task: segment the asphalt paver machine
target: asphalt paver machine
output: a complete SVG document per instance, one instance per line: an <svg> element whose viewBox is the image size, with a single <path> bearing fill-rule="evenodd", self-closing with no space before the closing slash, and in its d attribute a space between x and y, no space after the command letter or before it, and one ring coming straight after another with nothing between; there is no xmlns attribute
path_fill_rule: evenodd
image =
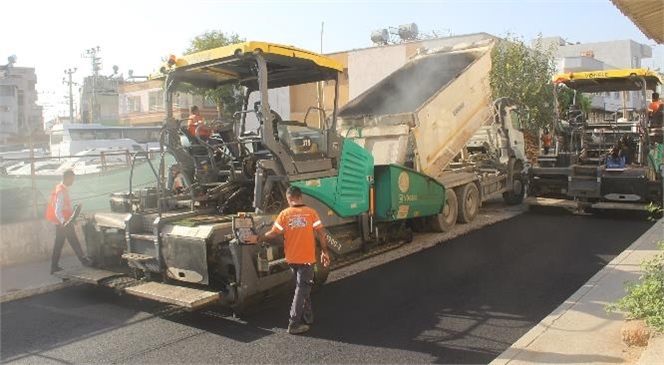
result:
<svg viewBox="0 0 664 365"><path fill-rule="evenodd" d="M550 154L540 154L537 163L529 172L529 193L528 204L538 206L557 206L576 211L615 210L647 210L653 205L662 205L662 124L661 115L649 115L646 106L647 89L653 91L662 81L655 72L642 69L620 69L562 74L554 77L554 83L559 87L573 89L574 101L566 112L566 117L551 128L553 135L553 145ZM577 95L584 94L592 100L595 95L607 93L619 94L626 99L628 91L639 97L640 105L631 108L621 107L604 120L590 120L577 103Z"/></svg>
<svg viewBox="0 0 664 365"><path fill-rule="evenodd" d="M284 258L283 242L278 240L262 245L244 244L243 236L269 229L277 213L287 206L285 191L291 185L301 187L307 205L317 210L326 229L333 268L346 262L359 259L390 246L410 241L413 235L406 223L417 218L441 219L445 200L445 186L430 177L398 164L374 165L373 155L358 144L336 133L336 116L338 100L338 78L344 67L333 59L294 47L261 42L245 42L179 57L171 57L154 77L164 82L165 114L159 162L151 165L155 176L155 186L136 188L130 178L128 191L114 194L110 197L111 212L96 213L84 226L88 253L94 261L94 267L83 267L56 273L60 277L114 288L122 292L194 309L211 304L219 304L241 311L252 305L266 302L292 285L292 274ZM208 124L216 132L207 138L198 126L194 133L175 117L175 96L184 84L208 90L231 84L244 91L244 108L231 120L215 120ZM319 82L334 84L334 103L330 111L312 105L303 120L287 120L271 109L269 90ZM330 269L316 263L315 280L317 285L324 284ZM254 132L246 128L248 114L256 115L259 127ZM313 128L308 116L319 114L325 128Z"/></svg>

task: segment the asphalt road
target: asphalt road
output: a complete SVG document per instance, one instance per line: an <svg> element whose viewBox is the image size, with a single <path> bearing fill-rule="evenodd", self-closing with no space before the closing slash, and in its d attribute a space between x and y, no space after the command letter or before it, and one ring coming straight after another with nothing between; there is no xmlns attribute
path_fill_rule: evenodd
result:
<svg viewBox="0 0 664 365"><path fill-rule="evenodd" d="M313 296L317 324L304 336L286 335L288 303L280 300L273 307L239 320L222 310L188 313L163 305L115 294L102 289L82 286L2 304L0 322L0 362L8 363L298 363L486 363L491 361L554 309L652 225L641 217L594 217L529 213L501 222L400 259L329 284Z"/></svg>

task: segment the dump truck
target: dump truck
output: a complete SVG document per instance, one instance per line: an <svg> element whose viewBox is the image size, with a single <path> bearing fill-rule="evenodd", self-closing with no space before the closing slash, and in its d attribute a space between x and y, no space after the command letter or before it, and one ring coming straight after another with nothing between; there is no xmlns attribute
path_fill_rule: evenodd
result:
<svg viewBox="0 0 664 365"><path fill-rule="evenodd" d="M192 310L215 304L229 307L240 313L286 292L292 285L292 274L284 255L283 241L276 240L260 245L245 243L245 236L268 231L276 214L288 205L285 193L289 186L300 186L307 205L318 211L326 231L332 267L314 266L316 287L324 283L331 268L349 262L412 239L408 220L442 216L446 192L443 184L429 176L399 163L376 163L370 152L336 132L339 75L344 67L333 59L294 47L262 42L244 42L179 57L171 56L152 78L164 81L165 120L160 136L161 153L158 165L148 160L155 176L155 186L135 187L130 176L127 191L115 193L110 198L111 212L96 213L84 226L86 247L95 265L56 272L55 276L114 288L120 292L173 304ZM215 133L205 138L200 125L193 131L174 117L174 96L183 85L212 90L225 85L238 85L244 90L243 110L236 113L236 118L215 120L208 124ZM335 84L334 106L325 129L311 128L307 122L308 115L326 112L313 105L304 120L285 120L271 108L268 89L322 82ZM255 114L259 122L258 131L247 130L247 114Z"/></svg>
<svg viewBox="0 0 664 365"><path fill-rule="evenodd" d="M406 64L348 103L340 110L338 130L341 135L352 140L372 153L377 164L393 163L407 166L438 181L446 187L446 201L442 218L420 218L411 221L415 230L449 231L457 221L470 222L476 217L483 202L501 196L510 205L521 204L525 191L523 170L525 165L524 137L520 123L527 116L523 108L503 97L493 101L489 80L492 62L491 51L499 40L488 40L479 42L429 50L422 49Z"/></svg>
<svg viewBox="0 0 664 365"><path fill-rule="evenodd" d="M646 106L646 90L655 90L662 81L655 72L643 69L616 69L560 74L553 77L558 89L572 89L574 97L570 106L550 129L553 135L553 144L550 152L546 155L541 148L536 164L528 171L529 190L527 204L534 206L560 207L576 212L590 212L606 210L623 210L646 211L654 204L661 205L662 199L662 118L661 114L649 115ZM603 120L590 120L578 103L579 95L619 91L623 98L627 97L626 92L639 92L642 104L634 108L620 107ZM557 105L559 91L555 97Z"/></svg>

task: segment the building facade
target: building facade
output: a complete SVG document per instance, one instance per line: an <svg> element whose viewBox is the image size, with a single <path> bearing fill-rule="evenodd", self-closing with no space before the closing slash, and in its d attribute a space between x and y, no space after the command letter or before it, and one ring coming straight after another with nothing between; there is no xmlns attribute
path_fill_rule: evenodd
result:
<svg viewBox="0 0 664 365"><path fill-rule="evenodd" d="M118 106L119 102L118 91L119 88L125 81L120 77L93 75L85 77L80 92L80 119L82 123L96 123L110 125L117 125L119 120L118 115Z"/></svg>
<svg viewBox="0 0 664 365"><path fill-rule="evenodd" d="M118 91L118 96L119 102L117 111L120 124L125 125L140 126L159 125L163 124L165 116L164 103L163 81L155 80L150 80L141 82L126 82L119 86ZM174 100L173 114L175 119L184 120L189 116L189 108L194 105L198 106L202 116L206 120L212 120L216 118L217 114L216 107L213 102L206 100L201 96L184 93L178 93Z"/></svg>
<svg viewBox="0 0 664 365"><path fill-rule="evenodd" d="M42 107L37 104L38 95L35 87L37 82L37 78L34 68L18 67L4 67L0 72L0 144L26 143L28 134L37 131L41 131L43 127L43 120Z"/></svg>

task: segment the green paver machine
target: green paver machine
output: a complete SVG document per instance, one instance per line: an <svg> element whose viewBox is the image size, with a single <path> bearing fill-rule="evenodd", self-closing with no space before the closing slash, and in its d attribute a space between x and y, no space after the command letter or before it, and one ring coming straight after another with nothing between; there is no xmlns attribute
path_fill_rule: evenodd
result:
<svg viewBox="0 0 664 365"><path fill-rule="evenodd" d="M87 249L96 267L57 272L60 277L113 287L127 293L194 309L216 302L241 311L249 305L265 301L292 285L291 272L284 258L283 243L278 240L262 245L247 245L242 238L249 232L263 232L271 226L275 214L287 206L285 191L290 184L300 187L307 205L317 210L326 229L333 267L351 258L361 258L376 249L412 239L412 233L405 223L414 218L441 216L445 200L445 187L434 179L398 164L375 166L372 155L350 139L341 138L336 132L337 82L343 66L332 59L293 47L261 42L245 42L170 59L155 77L164 81L166 119L161 135L162 157L159 166L153 166L155 186L135 190L129 181L129 191L111 196L112 213L98 213L85 226ZM174 97L183 83L207 90L230 84L238 85L244 92L244 109L232 120L216 120L209 124L217 131L208 138L201 137L200 127L192 134L174 115ZM311 128L305 121L285 120L270 108L270 89L319 82L335 83L334 107L324 129ZM325 282L330 269L316 263L315 279L317 286ZM256 134L245 131L247 114L255 114L259 124ZM309 109L324 115L326 111L313 106ZM181 187L174 184L181 177Z"/></svg>

